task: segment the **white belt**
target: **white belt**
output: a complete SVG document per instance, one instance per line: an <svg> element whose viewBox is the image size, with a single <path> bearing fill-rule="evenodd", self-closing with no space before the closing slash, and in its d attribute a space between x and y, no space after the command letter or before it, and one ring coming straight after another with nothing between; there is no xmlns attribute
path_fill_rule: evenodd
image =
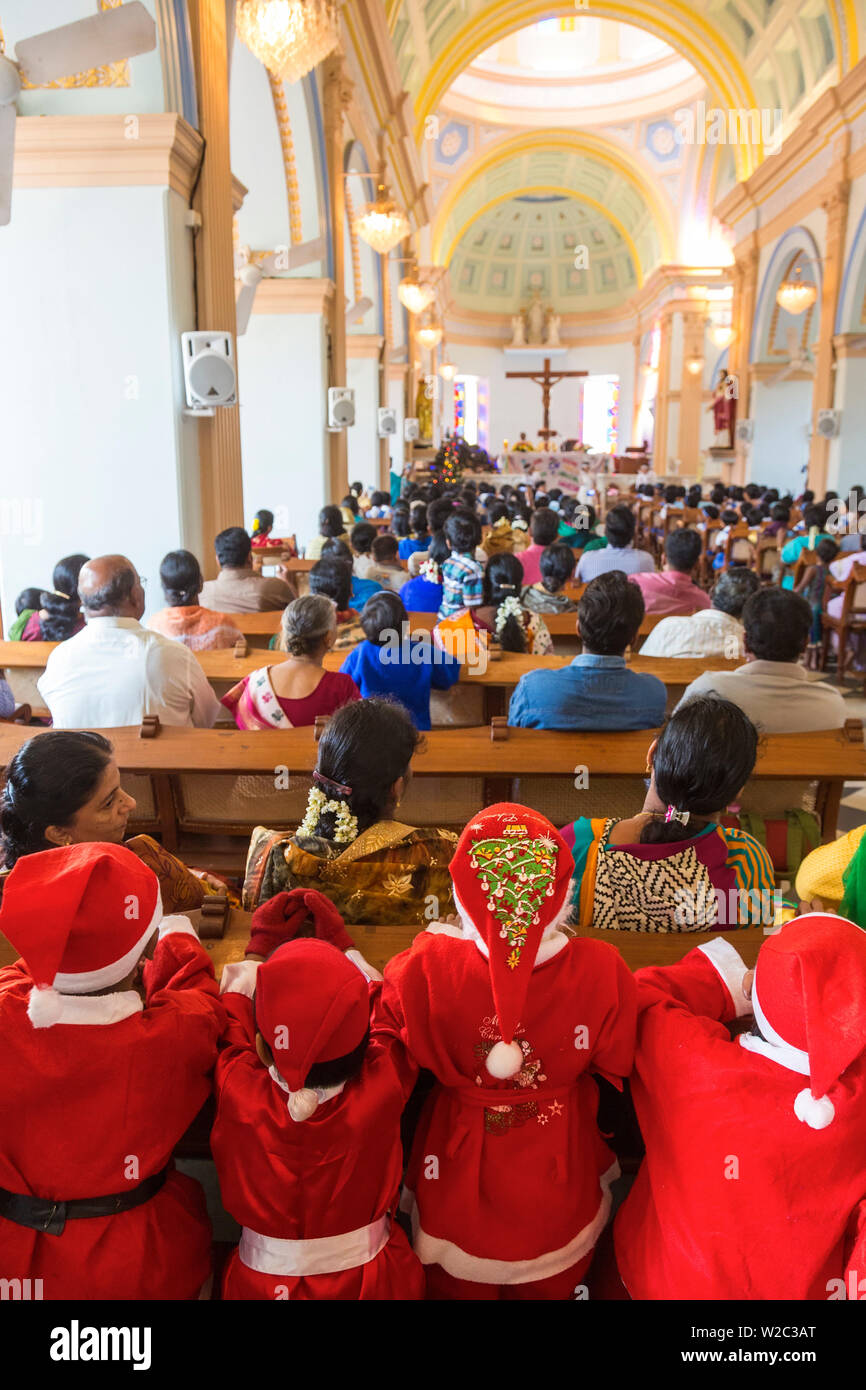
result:
<svg viewBox="0 0 866 1390"><path fill-rule="evenodd" d="M390 1235L390 1219L387 1213L372 1224L341 1235L305 1240L293 1240L268 1237L243 1226L239 1247L239 1258L245 1266L264 1274L292 1277L334 1273L358 1267L374 1259L387 1243Z"/></svg>

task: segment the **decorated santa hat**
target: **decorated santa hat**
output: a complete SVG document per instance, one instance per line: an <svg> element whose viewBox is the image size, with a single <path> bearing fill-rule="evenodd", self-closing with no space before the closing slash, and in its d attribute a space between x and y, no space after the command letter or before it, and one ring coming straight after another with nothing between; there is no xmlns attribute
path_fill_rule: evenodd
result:
<svg viewBox="0 0 866 1390"><path fill-rule="evenodd" d="M482 811L464 828L450 865L457 906L465 925L476 931L488 955L491 984L501 1037L486 1058L486 1066L491 1075L501 1080L516 1075L524 1062L520 1045L513 1040L524 1008L532 970L545 928L560 916L573 868L572 856L560 834L544 816L519 804L499 803Z"/></svg>
<svg viewBox="0 0 866 1390"><path fill-rule="evenodd" d="M158 878L136 855L121 846L105 843L85 843L57 848L19 858L5 882L0 909L0 930L21 954L35 983L28 1002L28 1017L35 1028L51 1027L60 1019L62 994L82 995L108 988L128 976L163 917Z"/></svg>
<svg viewBox="0 0 866 1390"><path fill-rule="evenodd" d="M866 1050L866 933L850 921L831 914L812 913L792 920L778 933L770 936L759 952L752 989L752 1005L756 1021L764 1038L781 1051L781 1063L809 1078L809 1085L795 1097L794 1110L799 1120L818 1130L832 1123L836 1109L827 1092Z"/></svg>
<svg viewBox="0 0 866 1390"><path fill-rule="evenodd" d="M289 1093L288 1110L295 1121L307 1120L315 1111L319 1102L316 1091L304 1085L313 1064L332 1061L354 1051L362 1043L369 1025L369 988L366 976L334 945L314 938L299 938L282 945L258 968L255 992L256 1026L271 1049L279 1079L286 1083Z"/></svg>

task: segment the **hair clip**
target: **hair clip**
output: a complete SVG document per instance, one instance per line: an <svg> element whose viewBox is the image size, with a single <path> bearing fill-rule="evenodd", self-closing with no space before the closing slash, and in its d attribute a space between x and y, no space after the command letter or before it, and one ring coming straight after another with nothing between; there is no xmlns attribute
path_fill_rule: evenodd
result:
<svg viewBox="0 0 866 1390"><path fill-rule="evenodd" d="M349 796L352 792L352 787L345 785L339 783L316 770L312 774L313 781L329 789L333 792L340 796Z"/></svg>
<svg viewBox="0 0 866 1390"><path fill-rule="evenodd" d="M687 826L690 816L690 812L686 811L681 811L669 804L665 813L665 823L672 821L676 821Z"/></svg>
<svg viewBox="0 0 866 1390"><path fill-rule="evenodd" d="M69 595L57 590L52 591L53 595L65 600L67 601L71 600Z"/></svg>

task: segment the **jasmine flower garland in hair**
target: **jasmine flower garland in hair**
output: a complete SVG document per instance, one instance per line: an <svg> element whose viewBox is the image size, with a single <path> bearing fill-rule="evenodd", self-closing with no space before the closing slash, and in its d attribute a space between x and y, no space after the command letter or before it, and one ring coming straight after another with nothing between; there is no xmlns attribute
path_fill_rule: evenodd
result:
<svg viewBox="0 0 866 1390"><path fill-rule="evenodd" d="M523 624L523 610L518 598L510 597L502 601L498 608L496 616L495 629L497 635L501 634L509 618L513 617Z"/></svg>
<svg viewBox="0 0 866 1390"><path fill-rule="evenodd" d="M351 812L345 801L329 800L319 788L313 787L309 791L307 807L304 818L298 829L298 836L308 837L313 836L322 817L328 813L335 813L336 823L333 841L339 844L349 844L358 836L358 820Z"/></svg>

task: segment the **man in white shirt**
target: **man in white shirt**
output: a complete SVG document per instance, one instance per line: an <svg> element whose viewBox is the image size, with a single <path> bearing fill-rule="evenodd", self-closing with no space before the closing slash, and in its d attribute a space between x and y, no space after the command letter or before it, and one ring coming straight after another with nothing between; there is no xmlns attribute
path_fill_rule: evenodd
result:
<svg viewBox="0 0 866 1390"><path fill-rule="evenodd" d="M734 567L722 573L712 593L712 607L688 616L670 616L662 619L649 634L640 649L641 656L684 658L724 657L728 659L745 658L743 625L740 619L745 602L761 587L757 575L744 567Z"/></svg>
<svg viewBox="0 0 866 1390"><path fill-rule="evenodd" d="M655 564L651 555L644 551L635 549L633 545L636 528L636 520L630 508L623 503L610 509L605 521L606 548L592 550L583 554L577 567L576 578L577 583L588 583L602 574L615 570L619 570L629 575L654 572Z"/></svg>
<svg viewBox="0 0 866 1390"><path fill-rule="evenodd" d="M109 555L90 560L79 573L79 592L87 623L84 629L55 648L37 685L57 728L107 728L139 725L145 715L156 715L165 725L211 727L222 709L197 660L185 646L143 627L139 621L145 608L144 590L135 568L125 556Z"/></svg>
<svg viewBox="0 0 866 1390"><path fill-rule="evenodd" d="M800 660L808 642L812 620L810 604L800 595L774 587L760 589L747 601L743 610L747 663L732 672L716 671L704 673L685 690L681 704L698 694L715 694L736 703L763 733L809 732L842 727L848 715L840 692L828 685L811 680Z"/></svg>

